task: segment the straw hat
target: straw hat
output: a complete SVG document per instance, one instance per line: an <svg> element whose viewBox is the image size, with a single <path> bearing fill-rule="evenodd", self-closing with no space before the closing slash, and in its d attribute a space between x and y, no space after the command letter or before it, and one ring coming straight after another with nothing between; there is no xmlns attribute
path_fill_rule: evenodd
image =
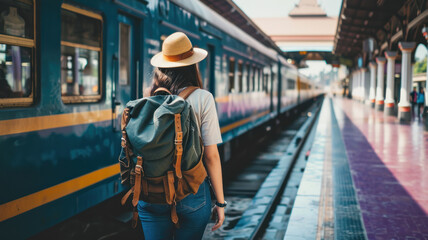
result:
<svg viewBox="0 0 428 240"><path fill-rule="evenodd" d="M188 37L184 33L180 32L176 32L167 37L164 41L162 47L162 51L151 58L151 64L156 67L165 68L172 68L188 66L199 62L203 60L207 55L207 51L199 48L194 48Z"/></svg>

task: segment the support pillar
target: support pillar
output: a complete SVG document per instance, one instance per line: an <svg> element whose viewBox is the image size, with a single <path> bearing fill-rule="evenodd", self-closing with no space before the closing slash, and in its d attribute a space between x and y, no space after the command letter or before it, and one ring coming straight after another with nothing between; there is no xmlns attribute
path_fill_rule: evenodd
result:
<svg viewBox="0 0 428 240"><path fill-rule="evenodd" d="M425 95L425 105L423 114L426 119L427 127L428 125L428 90L427 92L428 88L428 70L427 68L426 75L426 82L424 91ZM428 52L427 54L427 64L428 62Z"/></svg>
<svg viewBox="0 0 428 240"><path fill-rule="evenodd" d="M354 98L355 100L359 100L359 76L360 76L359 74L360 70L358 69L354 71L355 87L354 94Z"/></svg>
<svg viewBox="0 0 428 240"><path fill-rule="evenodd" d="M387 60L387 83L386 87L385 108L385 115L390 116L394 116L395 114L395 110L394 89L394 85L395 65L395 60L397 56L397 52L393 51L388 51L384 53Z"/></svg>
<svg viewBox="0 0 428 240"><path fill-rule="evenodd" d="M428 70L427 68L426 75L427 73L426 77L425 92L425 104L423 112L423 116L425 119L425 130L427 130L428 132L428 90ZM424 26L422 29L422 33L428 43L428 30L427 26ZM427 62L428 60L428 53L427 55Z"/></svg>
<svg viewBox="0 0 428 240"><path fill-rule="evenodd" d="M375 107L376 91L376 63L374 62L370 62L369 67L370 65L370 86L369 97L370 105L373 109Z"/></svg>
<svg viewBox="0 0 428 240"><path fill-rule="evenodd" d="M409 90L409 94L407 95L410 95L410 92L413 88L413 77L414 65L416 64L412 63L411 64L411 68L409 72L410 76L409 75L408 87L407 89ZM419 92L419 89L416 90ZM410 101L410 96L409 99Z"/></svg>
<svg viewBox="0 0 428 240"><path fill-rule="evenodd" d="M386 60L384 57L377 57L376 59L377 65L378 63L377 70L377 79L376 98L376 109L380 111L383 111L384 109L384 68Z"/></svg>
<svg viewBox="0 0 428 240"><path fill-rule="evenodd" d="M401 79L400 98L398 116L400 122L411 122L411 106L409 101L409 97L410 89L408 89L409 85L409 81L413 81L410 78L412 74L411 73L412 68L411 61L411 54L414 49L416 45L415 42L400 42L399 45L400 49L402 52L402 60Z"/></svg>
<svg viewBox="0 0 428 240"><path fill-rule="evenodd" d="M353 91L353 99L356 100L358 99L358 70L354 70L353 75L354 86Z"/></svg>
<svg viewBox="0 0 428 240"><path fill-rule="evenodd" d="M366 74L367 70L366 68L362 68L361 71L361 79L360 77L361 83L361 102L363 103L365 102L367 98L366 93Z"/></svg>
<svg viewBox="0 0 428 240"><path fill-rule="evenodd" d="M361 97L361 93L360 95L361 89L361 69L358 69L356 73L356 80L357 78L356 85L357 85L356 88L356 92L357 96L356 100L360 101Z"/></svg>
<svg viewBox="0 0 428 240"><path fill-rule="evenodd" d="M353 97L351 98L354 98L355 90L355 73L356 72L352 71L350 76L352 77L350 77L351 85L350 83L351 88L349 90L349 95Z"/></svg>

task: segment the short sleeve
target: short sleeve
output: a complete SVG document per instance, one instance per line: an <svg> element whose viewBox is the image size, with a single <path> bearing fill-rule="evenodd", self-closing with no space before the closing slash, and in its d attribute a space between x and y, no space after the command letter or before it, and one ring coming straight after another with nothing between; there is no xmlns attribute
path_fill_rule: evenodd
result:
<svg viewBox="0 0 428 240"><path fill-rule="evenodd" d="M204 145L207 146L222 143L221 133L214 99L211 93L206 96L202 109L201 120L201 135Z"/></svg>

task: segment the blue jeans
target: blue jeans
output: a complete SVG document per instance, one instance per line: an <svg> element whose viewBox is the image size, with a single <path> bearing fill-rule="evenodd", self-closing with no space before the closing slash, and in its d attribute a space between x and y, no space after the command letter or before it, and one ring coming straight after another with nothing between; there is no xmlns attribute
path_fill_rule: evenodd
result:
<svg viewBox="0 0 428 240"><path fill-rule="evenodd" d="M152 204L140 200L137 207L140 220L141 220L145 239L147 240L168 239L186 240L201 239L211 214L211 199L209 185L206 179L200 186L198 191L195 195L191 194L186 197L178 203L176 207L179 220L180 228L176 229L171 219L171 207L166 204Z"/></svg>

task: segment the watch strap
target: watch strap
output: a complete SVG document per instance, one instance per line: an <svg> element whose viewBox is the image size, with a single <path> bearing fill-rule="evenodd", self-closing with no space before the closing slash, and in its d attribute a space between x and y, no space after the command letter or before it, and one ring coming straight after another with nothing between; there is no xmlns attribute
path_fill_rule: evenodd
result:
<svg viewBox="0 0 428 240"><path fill-rule="evenodd" d="M225 200L224 203L219 203L217 200L215 203L216 206L223 208L227 206L227 202Z"/></svg>

